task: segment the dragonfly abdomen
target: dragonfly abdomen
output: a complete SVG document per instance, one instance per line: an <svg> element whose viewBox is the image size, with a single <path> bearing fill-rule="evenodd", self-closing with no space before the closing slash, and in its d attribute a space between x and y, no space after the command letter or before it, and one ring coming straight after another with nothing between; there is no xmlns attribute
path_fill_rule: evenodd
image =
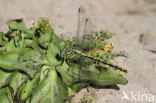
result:
<svg viewBox="0 0 156 103"><path fill-rule="evenodd" d="M84 57L88 58L101 63L108 65L112 67L116 70L120 72L128 73L126 72L128 71L120 67L107 62L103 60L99 59L95 57L93 57L89 55L87 55L78 50L73 50L74 52L79 54Z"/></svg>

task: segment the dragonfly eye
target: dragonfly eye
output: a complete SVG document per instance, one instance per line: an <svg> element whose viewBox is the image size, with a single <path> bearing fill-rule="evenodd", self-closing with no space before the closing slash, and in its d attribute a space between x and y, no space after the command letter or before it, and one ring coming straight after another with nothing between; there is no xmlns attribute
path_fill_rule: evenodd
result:
<svg viewBox="0 0 156 103"><path fill-rule="evenodd" d="M64 58L64 52L60 52L60 57L63 58Z"/></svg>
<svg viewBox="0 0 156 103"><path fill-rule="evenodd" d="M64 59L64 52L65 51L61 50L57 53L56 57L59 61L60 60Z"/></svg>
<svg viewBox="0 0 156 103"><path fill-rule="evenodd" d="M62 50L60 50L59 53L60 58L64 58L64 51Z"/></svg>

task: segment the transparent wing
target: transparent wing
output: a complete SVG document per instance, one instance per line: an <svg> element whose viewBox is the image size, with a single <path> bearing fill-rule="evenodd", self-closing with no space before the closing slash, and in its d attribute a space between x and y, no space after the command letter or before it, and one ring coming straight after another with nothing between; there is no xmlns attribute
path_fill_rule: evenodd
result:
<svg viewBox="0 0 156 103"><path fill-rule="evenodd" d="M84 33L85 23L86 19L85 8L82 6L80 6L78 12L78 20L77 29L76 38L81 38L82 37Z"/></svg>
<svg viewBox="0 0 156 103"><path fill-rule="evenodd" d="M87 33L91 32L92 28L91 23L92 25L91 20L89 17L88 19L85 12L85 8L82 6L80 6L78 12L78 22L77 29L76 38L83 38L81 37L85 34L89 34Z"/></svg>
<svg viewBox="0 0 156 103"><path fill-rule="evenodd" d="M92 22L90 18L87 18L85 22L84 35L88 34L92 32Z"/></svg>

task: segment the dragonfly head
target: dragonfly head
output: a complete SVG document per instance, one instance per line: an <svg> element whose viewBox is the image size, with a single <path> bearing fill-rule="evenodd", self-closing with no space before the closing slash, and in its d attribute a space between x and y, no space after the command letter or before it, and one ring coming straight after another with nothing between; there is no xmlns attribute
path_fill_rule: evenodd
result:
<svg viewBox="0 0 156 103"><path fill-rule="evenodd" d="M58 54L58 56L60 59L64 59L64 50L65 49L61 48Z"/></svg>

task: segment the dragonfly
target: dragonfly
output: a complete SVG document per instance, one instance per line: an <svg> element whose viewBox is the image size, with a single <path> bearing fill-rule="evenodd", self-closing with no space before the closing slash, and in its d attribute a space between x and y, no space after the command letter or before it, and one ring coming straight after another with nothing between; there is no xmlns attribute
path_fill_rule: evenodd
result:
<svg viewBox="0 0 156 103"><path fill-rule="evenodd" d="M69 49L65 49L63 48L59 51L58 55L59 55L62 61L61 65L62 63L63 65L64 61L69 65L74 62L79 64L83 64L86 65L91 63L89 62L88 61L90 61L92 61L98 63L96 64L101 63L110 67L111 67L117 71L121 73L127 73L127 70L122 68L117 65L115 65L99 58L97 57L95 57L85 53L85 51L89 51L91 49L95 47L95 44L91 42L93 41L87 41L84 37L86 36L84 35L89 35L90 32L92 32L91 22L92 23L90 18L87 18L85 15L85 10L83 6L80 6L79 10L78 11L78 21L76 37L73 38L73 42L74 41L73 43L72 41L73 47ZM86 61L87 59L87 61L86 63L85 59Z"/></svg>

